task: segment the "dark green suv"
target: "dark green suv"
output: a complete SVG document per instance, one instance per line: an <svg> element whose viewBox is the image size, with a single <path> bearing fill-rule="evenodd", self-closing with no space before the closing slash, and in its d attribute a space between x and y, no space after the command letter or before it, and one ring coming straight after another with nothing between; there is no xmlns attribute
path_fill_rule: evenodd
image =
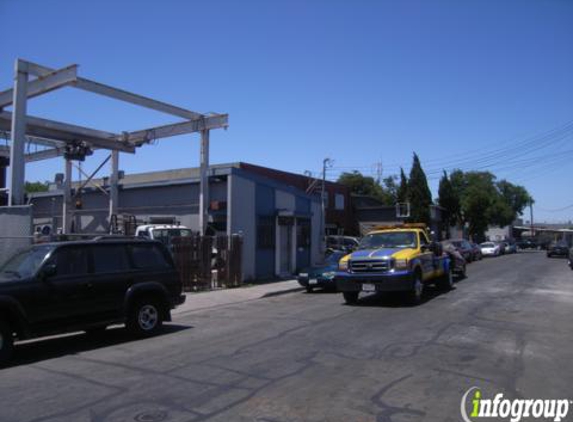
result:
<svg viewBox="0 0 573 422"><path fill-rule="evenodd" d="M110 324L125 323L130 331L139 336L155 335L161 328L162 322L171 320L171 309L184 302L181 283L170 254L160 242L143 240L100 240L56 243L36 245L16 254L0 268L0 363L8 360L12 353L14 341L73 331L102 332Z"/></svg>

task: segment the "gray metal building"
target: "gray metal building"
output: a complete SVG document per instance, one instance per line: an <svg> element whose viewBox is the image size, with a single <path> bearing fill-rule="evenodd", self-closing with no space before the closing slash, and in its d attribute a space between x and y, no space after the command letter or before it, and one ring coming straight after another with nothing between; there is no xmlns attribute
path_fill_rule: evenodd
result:
<svg viewBox="0 0 573 422"><path fill-rule="evenodd" d="M320 197L306 193L279 180L265 177L243 168L241 162L223 165L211 166L209 170L209 230L214 234L241 234L243 238L243 280L257 280L292 275L296 271L320 260ZM127 175L119 183L118 215L135 215L138 221L145 221L152 217L174 216L180 223L196 231L200 231L199 214L199 193L200 169L195 168ZM78 207L73 210L72 222L74 233L108 233L110 225L109 218L109 200L101 190L108 190L106 178L93 181L101 187L84 188L76 200ZM37 227L48 225L56 229L61 226L63 190L55 184L48 192L31 194L28 201L33 205L34 223Z"/></svg>

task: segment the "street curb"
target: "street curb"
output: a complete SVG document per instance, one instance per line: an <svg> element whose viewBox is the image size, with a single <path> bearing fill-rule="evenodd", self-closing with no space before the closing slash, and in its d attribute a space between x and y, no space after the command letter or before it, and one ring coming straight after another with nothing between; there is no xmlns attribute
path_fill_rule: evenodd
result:
<svg viewBox="0 0 573 422"><path fill-rule="evenodd" d="M260 299L283 295L285 294L303 291L306 288L302 287L295 287L297 288L292 288L290 289L267 293L260 297Z"/></svg>

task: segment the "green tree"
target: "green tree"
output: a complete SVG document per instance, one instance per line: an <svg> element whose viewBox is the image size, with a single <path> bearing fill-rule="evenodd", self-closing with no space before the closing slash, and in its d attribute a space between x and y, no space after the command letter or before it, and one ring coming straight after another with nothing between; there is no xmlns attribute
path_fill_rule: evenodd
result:
<svg viewBox="0 0 573 422"><path fill-rule="evenodd" d="M47 182L41 183L43 182L25 182L25 192L28 193L41 192L45 192L49 190L49 182L45 181Z"/></svg>
<svg viewBox="0 0 573 422"><path fill-rule="evenodd" d="M497 189L506 202L511 208L514 214L513 220L519 215L523 213L524 209L533 201L532 197L524 187L519 185L515 185L505 180L497 181Z"/></svg>
<svg viewBox="0 0 573 422"><path fill-rule="evenodd" d="M400 183L397 189L396 196L396 202L404 203L408 201L408 180L402 167L400 169Z"/></svg>
<svg viewBox="0 0 573 422"><path fill-rule="evenodd" d="M495 175L490 172L464 172L456 170L451 173L449 178L453 191L460 199L460 215L462 223L467 223L470 236L477 240L481 240L489 225L507 226L512 223L528 204L533 200L525 188L510 183L504 180L497 182Z"/></svg>
<svg viewBox="0 0 573 422"><path fill-rule="evenodd" d="M445 222L446 227L453 227L461 221L461 214L459 192L455 190L445 170L439 184L438 199L438 204L445 209Z"/></svg>
<svg viewBox="0 0 573 422"><path fill-rule="evenodd" d="M387 199L388 205L394 205L397 201L397 195L398 187L397 183L398 176L389 176L383 179L383 188Z"/></svg>
<svg viewBox="0 0 573 422"><path fill-rule="evenodd" d="M362 195L368 195L378 200L387 205L394 205L394 197L392 193L384 188L379 184L378 184L374 178L362 175L359 171L354 171L352 172L345 172L340 175L337 182L349 187L352 193Z"/></svg>
<svg viewBox="0 0 573 422"><path fill-rule="evenodd" d="M428 225L430 224L430 207L432 203L432 197L430 189L429 189L426 176L422 168L419 158L416 153L414 153L413 162L407 187L407 197L410 204L410 221L424 223Z"/></svg>

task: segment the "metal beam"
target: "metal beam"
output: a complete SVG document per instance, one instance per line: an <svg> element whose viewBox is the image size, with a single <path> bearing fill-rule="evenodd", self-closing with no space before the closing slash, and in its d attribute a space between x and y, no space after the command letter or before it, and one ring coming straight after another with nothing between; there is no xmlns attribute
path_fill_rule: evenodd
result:
<svg viewBox="0 0 573 422"><path fill-rule="evenodd" d="M82 190L89 184L97 188L101 191L106 195L108 195L107 191L106 191L98 184L92 180L99 171L110 159L113 154L113 153L107 157L90 175L83 171L79 165L73 164L79 171L83 175L88 179L80 186L76 190L74 197L74 199L78 198L81 194Z"/></svg>
<svg viewBox="0 0 573 422"><path fill-rule="evenodd" d="M209 116L184 122L131 132L128 135L129 142L138 146L156 139L164 138L201 131L228 127L228 114L219 114L217 115Z"/></svg>
<svg viewBox="0 0 573 422"><path fill-rule="evenodd" d="M10 121L11 141L10 170L11 176L9 198L8 203L10 206L19 205L24 205L25 165L25 160L24 155L26 139L26 124L27 118L26 114L28 73L25 66L21 67L19 61L17 61L15 67L14 87L12 92L13 96L14 113L13 117Z"/></svg>
<svg viewBox="0 0 573 422"><path fill-rule="evenodd" d="M28 82L27 93L27 98L32 98L65 86L77 80L77 65L72 65L67 67L50 73L35 80ZM0 108L7 106L13 103L13 88L0 92Z"/></svg>
<svg viewBox="0 0 573 422"><path fill-rule="evenodd" d="M33 153L29 153L25 155L25 161L26 163L44 160L61 156L64 154L65 150L64 148L51 148L46 150L38 151Z"/></svg>
<svg viewBox="0 0 573 422"><path fill-rule="evenodd" d="M87 91L144 107L165 113L188 119L194 119L202 116L202 114L194 112L175 106L132 93L116 88L83 78L78 78L76 82L71 84L77 88Z"/></svg>
<svg viewBox="0 0 573 422"><path fill-rule="evenodd" d="M204 116L201 114L146 97L83 78L78 77L75 83L71 84L77 88L102 95L122 101L134 104L165 113L188 119L194 119ZM21 60L23 62L27 64L29 73L39 76L45 76L54 71L53 69L33 63Z"/></svg>
<svg viewBox="0 0 573 422"><path fill-rule="evenodd" d="M56 139L68 143L76 141L84 141L93 146L105 149L118 150L131 153L135 153L135 146L121 141L122 136L118 134L50 120L30 116L26 116L27 128L26 135L52 139ZM12 117L12 113L3 110L0 114L0 130L8 130Z"/></svg>

